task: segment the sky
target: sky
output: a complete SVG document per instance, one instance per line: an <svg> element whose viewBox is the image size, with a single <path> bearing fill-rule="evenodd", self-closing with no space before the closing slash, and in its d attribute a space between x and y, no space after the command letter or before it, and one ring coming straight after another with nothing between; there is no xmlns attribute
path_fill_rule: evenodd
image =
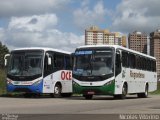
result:
<svg viewBox="0 0 160 120"><path fill-rule="evenodd" d="M112 32L120 32L127 35L127 34L136 30L142 32L149 33L154 31L160 28L160 0L1 0L0 7L0 41L4 44L11 50L16 48L25 47L49 47L68 51L73 52L75 48L79 46L84 45L84 33L86 29L93 25L98 26L102 29L108 29Z"/></svg>

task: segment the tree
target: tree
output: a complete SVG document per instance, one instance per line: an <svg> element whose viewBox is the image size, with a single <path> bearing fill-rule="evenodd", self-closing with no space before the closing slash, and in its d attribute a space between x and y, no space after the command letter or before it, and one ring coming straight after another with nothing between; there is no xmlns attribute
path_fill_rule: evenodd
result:
<svg viewBox="0 0 160 120"><path fill-rule="evenodd" d="M4 66L4 58L5 54L9 53L9 49L4 45L0 42L0 68L3 68Z"/></svg>

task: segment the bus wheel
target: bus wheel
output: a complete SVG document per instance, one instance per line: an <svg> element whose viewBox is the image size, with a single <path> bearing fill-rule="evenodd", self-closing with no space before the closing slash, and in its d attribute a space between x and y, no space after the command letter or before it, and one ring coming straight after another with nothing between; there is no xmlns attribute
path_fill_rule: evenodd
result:
<svg viewBox="0 0 160 120"><path fill-rule="evenodd" d="M89 100L92 99L93 95L84 95L82 96L86 98L85 99Z"/></svg>
<svg viewBox="0 0 160 120"><path fill-rule="evenodd" d="M145 88L145 92L143 93L139 93L137 94L138 98L147 98L148 96L148 84L146 84Z"/></svg>
<svg viewBox="0 0 160 120"><path fill-rule="evenodd" d="M56 84L54 88L54 97L57 98L61 97L61 86L58 84Z"/></svg>
<svg viewBox="0 0 160 120"><path fill-rule="evenodd" d="M127 94L127 84L124 84L122 90L122 94L120 95L116 95L114 96L117 100L117 98L121 99L125 99Z"/></svg>
<svg viewBox="0 0 160 120"><path fill-rule="evenodd" d="M61 96L64 97L71 97L72 95L72 93L62 93Z"/></svg>

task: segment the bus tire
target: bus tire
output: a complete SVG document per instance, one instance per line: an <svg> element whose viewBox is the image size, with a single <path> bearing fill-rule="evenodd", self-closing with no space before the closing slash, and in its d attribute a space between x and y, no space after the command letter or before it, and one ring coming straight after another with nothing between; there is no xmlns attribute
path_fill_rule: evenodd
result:
<svg viewBox="0 0 160 120"><path fill-rule="evenodd" d="M146 84L145 88L145 92L143 93L139 93L137 94L138 98L147 98L148 96L148 84Z"/></svg>
<svg viewBox="0 0 160 120"><path fill-rule="evenodd" d="M56 84L54 88L54 94L53 94L55 98L60 98L61 97L61 93L62 89L60 84Z"/></svg>
<svg viewBox="0 0 160 120"><path fill-rule="evenodd" d="M84 96L86 100L91 100L93 96L94 95L83 95L83 98Z"/></svg>
<svg viewBox="0 0 160 120"><path fill-rule="evenodd" d="M62 93L61 96L64 97L71 97L72 95L72 93Z"/></svg>
<svg viewBox="0 0 160 120"><path fill-rule="evenodd" d="M117 99L125 99L127 94L127 88L128 90L127 86L127 83L124 83L122 90L122 94L118 95L115 95L114 98Z"/></svg>

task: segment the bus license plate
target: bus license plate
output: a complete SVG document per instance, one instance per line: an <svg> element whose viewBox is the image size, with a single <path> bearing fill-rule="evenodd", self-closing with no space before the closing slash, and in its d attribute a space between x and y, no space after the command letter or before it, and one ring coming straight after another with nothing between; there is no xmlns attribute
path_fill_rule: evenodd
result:
<svg viewBox="0 0 160 120"><path fill-rule="evenodd" d="M96 93L94 91L90 91L86 93L90 95L92 95Z"/></svg>

